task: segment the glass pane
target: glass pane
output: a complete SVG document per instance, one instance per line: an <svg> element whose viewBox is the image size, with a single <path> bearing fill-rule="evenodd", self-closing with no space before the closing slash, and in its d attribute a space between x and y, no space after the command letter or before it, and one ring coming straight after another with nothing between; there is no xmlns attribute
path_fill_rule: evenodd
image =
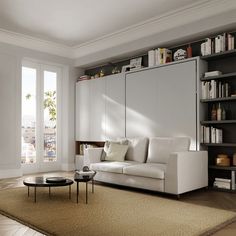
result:
<svg viewBox="0 0 236 236"><path fill-rule="evenodd" d="M49 162L56 161L56 123L57 113L56 108L57 104L56 103L56 98L57 76L56 72L44 71L44 134L43 132L44 138L44 160L45 162Z"/></svg>
<svg viewBox="0 0 236 236"><path fill-rule="evenodd" d="M22 67L22 123L21 150L21 163L35 163L36 161L36 69L26 67Z"/></svg>

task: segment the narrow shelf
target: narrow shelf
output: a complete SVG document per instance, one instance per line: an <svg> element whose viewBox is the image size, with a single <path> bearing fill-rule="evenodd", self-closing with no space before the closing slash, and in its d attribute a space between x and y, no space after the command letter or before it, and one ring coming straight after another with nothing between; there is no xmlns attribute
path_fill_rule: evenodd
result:
<svg viewBox="0 0 236 236"><path fill-rule="evenodd" d="M227 192L232 193L236 193L236 190L228 189L213 187L209 187L210 190L214 191Z"/></svg>
<svg viewBox="0 0 236 236"><path fill-rule="evenodd" d="M217 76L205 77L201 78L201 81L206 81L215 80L219 80L231 78L236 77L236 72L232 72L234 73L221 74L223 75Z"/></svg>
<svg viewBox="0 0 236 236"><path fill-rule="evenodd" d="M201 145L208 146L213 146L218 147L216 146L221 147L236 147L236 143L201 143Z"/></svg>
<svg viewBox="0 0 236 236"><path fill-rule="evenodd" d="M228 170L232 171L230 170L236 171L236 166L221 166L211 165L210 164L209 169L217 169L221 170L219 169L224 170Z"/></svg>
<svg viewBox="0 0 236 236"><path fill-rule="evenodd" d="M236 56L236 50L234 49L232 50L230 50L226 51L213 54L204 56L201 56L202 61L203 60L208 60L206 61L221 59L223 58Z"/></svg>
<svg viewBox="0 0 236 236"><path fill-rule="evenodd" d="M236 120L223 120L219 121L201 121L200 123L203 125L218 124L231 124L236 123Z"/></svg>
<svg viewBox="0 0 236 236"><path fill-rule="evenodd" d="M236 101L236 96L232 96L234 97L226 97L218 98L204 99L200 99L200 102L206 103L207 102L217 102L232 101Z"/></svg>

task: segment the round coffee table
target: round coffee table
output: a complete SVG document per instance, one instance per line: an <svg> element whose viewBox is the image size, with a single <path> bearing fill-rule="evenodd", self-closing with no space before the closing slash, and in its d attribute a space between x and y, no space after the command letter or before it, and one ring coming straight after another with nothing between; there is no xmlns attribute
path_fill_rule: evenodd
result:
<svg viewBox="0 0 236 236"><path fill-rule="evenodd" d="M72 180L67 178L63 179L60 177L58 177L58 182L57 180L56 182L57 177L53 177L53 178L55 181L51 181L47 182L47 178L45 177L28 177L30 178L26 178L23 182L24 185L28 187L28 198L29 196L29 187L34 187L34 202L36 202L36 188L39 187L48 187L49 189L49 198L51 195L51 187L58 187L65 186L69 186L69 199L71 199L71 185L75 182ZM49 176L48 178L50 178Z"/></svg>
<svg viewBox="0 0 236 236"><path fill-rule="evenodd" d="M74 180L77 184L77 203L78 203L79 187L79 183L81 182L85 182L86 184L86 205L88 202L88 182L91 181L92 181L92 193L94 193L94 176L96 175L96 171L92 171L94 172L88 175L79 174L77 171L74 176Z"/></svg>

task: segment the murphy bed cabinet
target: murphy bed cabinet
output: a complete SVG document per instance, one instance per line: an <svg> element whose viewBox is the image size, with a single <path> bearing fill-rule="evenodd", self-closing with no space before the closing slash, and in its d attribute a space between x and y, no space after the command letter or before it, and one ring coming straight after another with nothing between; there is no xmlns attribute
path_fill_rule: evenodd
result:
<svg viewBox="0 0 236 236"><path fill-rule="evenodd" d="M227 51L219 53L201 57L201 59L207 61L208 65L208 71L221 71L222 75L211 77L202 77L200 81L211 81L213 80L217 82L217 85L222 84L228 83L230 88L228 93L222 97L217 96L216 98L201 99L200 101L202 105L206 108L205 116L200 122L202 126L217 128L223 130L223 139L222 143L205 142L201 144L203 148L206 147L208 151L209 161L209 186L213 186L214 178L224 178L231 179L231 190L226 190L217 188L217 190L221 190L226 191L235 192L235 174L236 168L233 164L232 158L234 153L236 153L236 95L236 73L236 50ZM217 107L220 105L226 112L226 116L224 120L212 120L211 113L213 106ZM230 159L230 166L225 167L217 166L216 163L216 158L218 154L226 154Z"/></svg>
<svg viewBox="0 0 236 236"><path fill-rule="evenodd" d="M203 106L199 106L200 97L199 93L200 77L205 71L205 62L198 57L148 68L145 68L135 71L117 74L95 79L76 82L76 144L77 148L76 153L81 154L79 146L82 144L91 144L102 145L106 139L116 139L120 137L150 136L189 136L192 141L191 150L198 150L200 147L200 120L204 113Z"/></svg>

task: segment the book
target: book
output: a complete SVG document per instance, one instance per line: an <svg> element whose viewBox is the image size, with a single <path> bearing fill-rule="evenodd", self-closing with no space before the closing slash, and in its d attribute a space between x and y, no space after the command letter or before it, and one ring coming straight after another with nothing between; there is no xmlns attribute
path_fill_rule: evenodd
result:
<svg viewBox="0 0 236 236"><path fill-rule="evenodd" d="M95 172L91 170L87 171L81 171L83 170L79 171L81 170L76 170L75 172L80 175L84 175L83 176L87 175L91 175L95 173Z"/></svg>
<svg viewBox="0 0 236 236"><path fill-rule="evenodd" d="M231 179L219 178L215 178L215 181L224 182L231 183Z"/></svg>
<svg viewBox="0 0 236 236"><path fill-rule="evenodd" d="M155 50L149 50L148 53L148 66L151 67L156 65L156 63Z"/></svg>
<svg viewBox="0 0 236 236"><path fill-rule="evenodd" d="M204 77L218 76L219 76L223 73L220 71L211 71L209 72L205 72Z"/></svg>

